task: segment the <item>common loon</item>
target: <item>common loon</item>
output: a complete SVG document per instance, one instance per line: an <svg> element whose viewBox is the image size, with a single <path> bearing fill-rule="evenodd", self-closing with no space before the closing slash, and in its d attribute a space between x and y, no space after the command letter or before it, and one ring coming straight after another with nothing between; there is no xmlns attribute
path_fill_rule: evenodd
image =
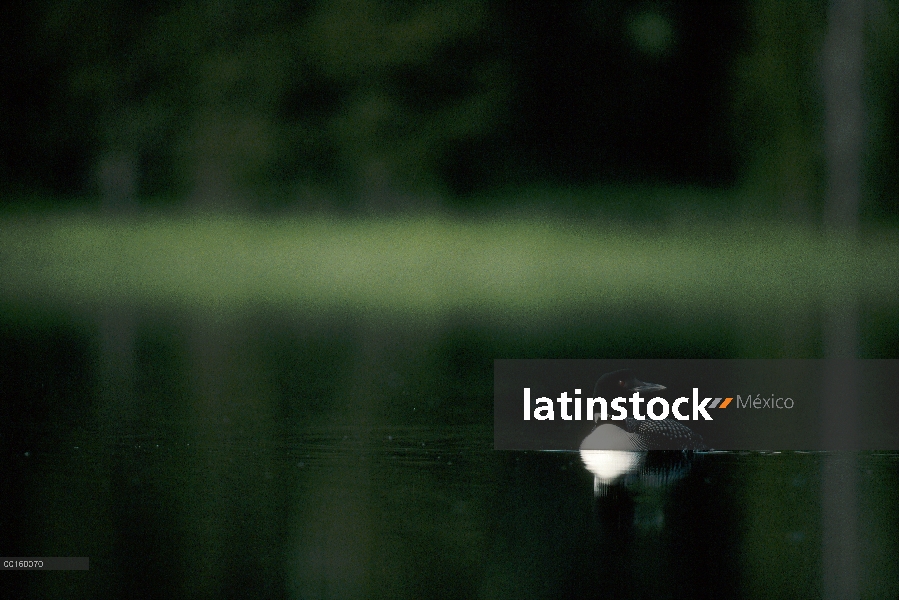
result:
<svg viewBox="0 0 899 600"><path fill-rule="evenodd" d="M658 486L681 479L690 471L693 451L707 449L700 435L678 421L669 417L661 420L638 420L632 417L613 423L601 421L598 414L595 428L580 444L580 454L585 465L594 475L594 491L596 495L604 495L608 486L613 484L638 482L647 486ZM594 388L594 397L602 397L610 401L617 397L630 397L636 392L643 394L664 390L666 386L640 381L629 368L601 375ZM658 448L667 448L670 450L653 450Z"/></svg>

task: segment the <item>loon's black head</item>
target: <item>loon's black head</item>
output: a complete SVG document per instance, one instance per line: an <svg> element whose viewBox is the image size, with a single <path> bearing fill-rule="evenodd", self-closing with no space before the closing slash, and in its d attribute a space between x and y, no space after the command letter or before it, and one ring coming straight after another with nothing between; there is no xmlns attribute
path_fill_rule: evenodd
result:
<svg viewBox="0 0 899 600"><path fill-rule="evenodd" d="M650 383L639 380L631 369L621 369L601 376L596 382L594 389L594 397L601 397L609 401L618 397L628 398L636 392L645 393L660 391L667 388L663 385ZM634 429L632 424L620 423L627 431L633 433ZM597 424L601 421L598 413L594 418Z"/></svg>
<svg viewBox="0 0 899 600"><path fill-rule="evenodd" d="M604 374L598 379L594 387L594 396L610 399L617 397L631 396L634 392L642 392L640 393L659 391L666 389L663 385L645 382L639 380L631 369L624 369Z"/></svg>
<svg viewBox="0 0 899 600"><path fill-rule="evenodd" d="M704 450L706 447L701 437L685 425L671 418L656 420L648 418L644 414L642 420L629 416L623 420L609 423L627 433L632 445L632 450L667 449L676 450ZM645 382L638 379L631 369L623 369L605 374L598 379L594 388L594 396L604 398L609 401L617 397L629 397L636 392L646 394L667 389L664 385ZM583 441L590 440L593 447L603 447L596 444L608 443L609 435L594 429L594 433ZM617 450L621 443L615 438L613 447ZM595 418L599 427L601 414L597 414Z"/></svg>

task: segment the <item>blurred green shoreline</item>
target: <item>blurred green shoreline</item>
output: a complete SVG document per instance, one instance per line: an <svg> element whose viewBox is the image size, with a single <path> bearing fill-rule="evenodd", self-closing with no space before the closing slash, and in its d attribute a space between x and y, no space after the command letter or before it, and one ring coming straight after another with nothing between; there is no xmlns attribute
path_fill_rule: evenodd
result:
<svg viewBox="0 0 899 600"><path fill-rule="evenodd" d="M777 310L850 300L895 303L899 289L899 233L892 229L868 229L856 239L831 238L811 227L760 220L737 222L676 221L661 225L604 219L575 219L547 212L511 217L424 215L369 218L311 215L267 217L157 212L120 217L84 212L0 216L0 300L24 302L101 305L123 303L230 312L261 305L287 309L349 309L427 318L448 313L545 317L561 312L642 305L709 311L721 314Z"/></svg>

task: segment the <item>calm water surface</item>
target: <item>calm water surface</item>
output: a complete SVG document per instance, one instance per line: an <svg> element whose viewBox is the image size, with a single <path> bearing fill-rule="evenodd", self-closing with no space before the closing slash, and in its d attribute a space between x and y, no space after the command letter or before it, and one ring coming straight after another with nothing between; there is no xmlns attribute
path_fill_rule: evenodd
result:
<svg viewBox="0 0 899 600"><path fill-rule="evenodd" d="M492 357L515 353L497 345L502 336L475 328L407 333L362 323L198 325L165 320L149 325L125 311L91 318L9 319L3 332L2 505L0 532L4 556L89 556L88 572L5 573L9 597L498 598L820 598L853 584L861 598L896 598L899 593L899 453L720 453L703 455L667 482L635 476L596 495L593 476L576 452L497 452L492 449ZM718 338L698 342L701 352L722 343Z"/></svg>

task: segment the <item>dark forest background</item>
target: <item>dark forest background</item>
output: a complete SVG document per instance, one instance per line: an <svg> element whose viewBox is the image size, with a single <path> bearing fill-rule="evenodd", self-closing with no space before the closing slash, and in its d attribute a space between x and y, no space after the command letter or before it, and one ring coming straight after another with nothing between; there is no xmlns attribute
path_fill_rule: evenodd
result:
<svg viewBox="0 0 899 600"><path fill-rule="evenodd" d="M397 209L481 205L504 189L589 187L598 184L742 189L756 192L749 201L789 215L814 216L821 212L825 182L821 53L827 29L827 2L807 0L786 3L775 0L647 2L600 0L554 3L517 3L498 0L313 2L189 0L143 3L106 1L8 2L2 22L4 88L1 94L0 188L7 203L34 201L159 205L188 203L214 208ZM889 0L867 4L864 37L865 122L863 215L894 218L899 208L899 102L899 4Z"/></svg>

